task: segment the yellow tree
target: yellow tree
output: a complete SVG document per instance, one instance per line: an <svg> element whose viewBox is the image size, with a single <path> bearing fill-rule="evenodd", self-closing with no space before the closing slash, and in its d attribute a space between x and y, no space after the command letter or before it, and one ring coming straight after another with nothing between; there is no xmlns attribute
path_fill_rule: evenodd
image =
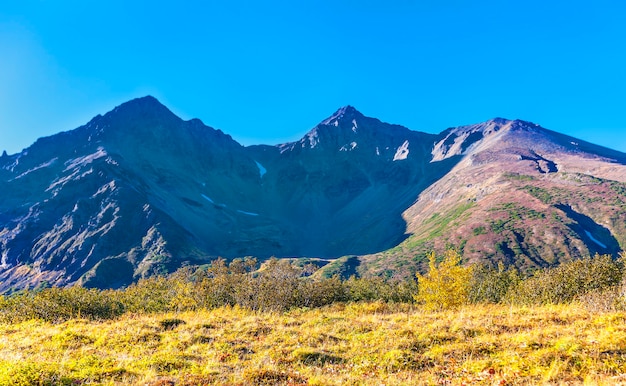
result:
<svg viewBox="0 0 626 386"><path fill-rule="evenodd" d="M457 251L449 249L445 252L442 260L438 263L435 253L431 252L429 256L429 272L425 275L416 274L418 281L418 295L414 298L428 309L435 310L454 308L469 302L470 283L472 275L472 266L465 267L461 265L461 256Z"/></svg>

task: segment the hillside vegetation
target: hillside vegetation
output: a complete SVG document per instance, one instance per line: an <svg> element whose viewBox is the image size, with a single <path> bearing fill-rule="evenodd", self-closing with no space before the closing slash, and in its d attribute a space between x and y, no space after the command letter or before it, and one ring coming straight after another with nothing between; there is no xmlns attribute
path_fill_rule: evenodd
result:
<svg viewBox="0 0 626 386"><path fill-rule="evenodd" d="M205 269L184 269L171 276L147 279L123 290L103 291L77 287L40 289L7 295L0 300L0 385L148 384L152 385L249 384L321 385L366 384L617 384L626 382L626 324L623 257L613 261L609 255L583 259L525 277L504 267L461 266L458 253L450 251L442 256L430 255L430 271L415 281L392 282L379 279L311 278L311 267L298 267L286 261L273 260L259 269L254 260L217 261Z"/></svg>

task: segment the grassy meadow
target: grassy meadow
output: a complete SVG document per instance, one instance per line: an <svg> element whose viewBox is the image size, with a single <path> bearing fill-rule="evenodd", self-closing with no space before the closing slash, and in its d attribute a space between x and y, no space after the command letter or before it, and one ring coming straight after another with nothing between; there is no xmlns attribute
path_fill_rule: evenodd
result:
<svg viewBox="0 0 626 386"><path fill-rule="evenodd" d="M181 271L168 277L153 277L121 290L98 290L75 287L28 290L0 297L0 385L442 385L510 385L565 384L613 385L626 384L626 287L624 279L624 256L613 260L609 255L583 259L526 275L501 267L462 266L458 253L448 252L442 257L430 256L428 273L413 280L314 278L308 269L275 259L258 270L254 260L218 262L207 268Z"/></svg>
<svg viewBox="0 0 626 386"><path fill-rule="evenodd" d="M472 305L453 310L428 311L405 304L388 304L380 301L348 304L337 304L315 309L296 309L285 312L257 312L237 307L226 307L205 311L144 315L127 315L108 321L73 319L57 324L36 320L0 326L0 385L65 385L88 384L125 385L412 385L470 384L489 385L580 384L614 385L626 382L626 317L623 312L592 312L574 304L533 307L493 305Z"/></svg>

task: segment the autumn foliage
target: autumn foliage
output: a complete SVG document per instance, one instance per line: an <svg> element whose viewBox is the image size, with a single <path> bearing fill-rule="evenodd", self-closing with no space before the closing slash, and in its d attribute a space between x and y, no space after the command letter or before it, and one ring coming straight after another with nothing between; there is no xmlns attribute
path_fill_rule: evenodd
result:
<svg viewBox="0 0 626 386"><path fill-rule="evenodd" d="M447 250L444 255L441 261L438 261L434 252L429 255L429 269L426 275L417 274L418 284L418 293L415 298L419 303L423 303L424 307L431 310L455 308L468 303L471 286L472 270L472 266L463 266L460 254L454 250Z"/></svg>

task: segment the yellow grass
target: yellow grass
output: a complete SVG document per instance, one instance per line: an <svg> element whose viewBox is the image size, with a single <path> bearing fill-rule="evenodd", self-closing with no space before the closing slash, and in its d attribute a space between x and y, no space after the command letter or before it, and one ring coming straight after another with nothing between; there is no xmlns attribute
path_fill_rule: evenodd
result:
<svg viewBox="0 0 626 386"><path fill-rule="evenodd" d="M457 385L468 384L495 385L576 384L605 385L626 384L626 319L625 313L591 313L575 305L528 308L501 306L468 306L452 311L428 311L403 305L388 305L380 303L333 305L320 309L291 311L286 313L257 313L237 308L224 308L208 311L169 314L126 316L114 321L100 322L73 320L57 325L36 321L0 326L0 385L62 384L149 385L200 384L251 385L261 384L362 385Z"/></svg>

